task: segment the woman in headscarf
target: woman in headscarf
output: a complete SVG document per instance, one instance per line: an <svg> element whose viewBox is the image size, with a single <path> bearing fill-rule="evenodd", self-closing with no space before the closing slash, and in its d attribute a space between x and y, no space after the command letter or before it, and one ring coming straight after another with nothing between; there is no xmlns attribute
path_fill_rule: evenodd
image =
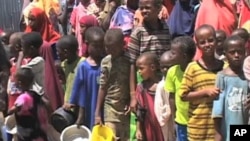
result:
<svg viewBox="0 0 250 141"><path fill-rule="evenodd" d="M228 36L229 35L233 32L232 31L237 27L237 17L236 12L234 8L232 2L231 4L230 0L203 0L201 3L197 16L196 20L195 29L204 24L207 24L212 26L216 29L214 30L224 30ZM201 56L201 51L197 48L196 54L194 58L196 60L200 58Z"/></svg>
<svg viewBox="0 0 250 141"><path fill-rule="evenodd" d="M48 42L53 43L57 41L60 37L60 34L55 31L51 23L46 14L42 9L38 8L32 8L28 16L28 21L29 19L28 26L26 28L25 32L30 32L34 31L39 32L42 36L43 40Z"/></svg>
<svg viewBox="0 0 250 141"><path fill-rule="evenodd" d="M60 8L59 1L57 0L23 0L23 5L21 19L22 20L25 22L27 27L28 23L28 17L30 10L36 7L41 9L46 12L47 17L51 20L52 24L56 31L59 31L58 26L58 19L57 17L61 11L60 12ZM22 27L26 25L22 25L23 21L22 22L21 20L21 28L24 28Z"/></svg>
<svg viewBox="0 0 250 141"><path fill-rule="evenodd" d="M90 15L85 15L87 16L83 16L80 20L79 22L80 24L80 32L82 39L82 46L79 47L79 56L82 56L86 57L88 56L86 43L85 42L85 32L88 28L93 26L97 26L99 25L97 20L94 16Z"/></svg>

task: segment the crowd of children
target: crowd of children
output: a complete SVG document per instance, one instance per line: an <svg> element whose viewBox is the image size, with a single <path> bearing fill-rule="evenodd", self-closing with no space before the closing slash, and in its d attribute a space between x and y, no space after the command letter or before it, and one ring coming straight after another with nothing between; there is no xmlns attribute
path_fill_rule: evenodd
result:
<svg viewBox="0 0 250 141"><path fill-rule="evenodd" d="M6 119L14 115L16 122L16 134L10 133L7 124L1 125L2 139L6 141L59 141L60 134L51 121L51 117L58 108L73 112L75 117L74 123L79 127L83 125L92 130L95 125L104 125L112 129L115 136L113 140L131 141L230 141L230 125L245 125L250 123L250 97L249 92L250 82L250 39L247 15L250 10L247 11L248 3L243 1L233 3L228 0L221 1L217 0L176 0L175 4L165 0L105 0L78 0L74 1L70 0L62 1L57 4L51 4L50 10L41 6L42 0L34 0L23 10L24 30L17 32L5 30L1 31L0 56L0 109ZM237 4L244 6L235 10ZM214 16L206 14L211 10ZM60 3L62 10L57 11ZM56 17L57 23L52 19ZM237 18L240 21L237 26ZM61 125L66 125L62 121Z"/></svg>

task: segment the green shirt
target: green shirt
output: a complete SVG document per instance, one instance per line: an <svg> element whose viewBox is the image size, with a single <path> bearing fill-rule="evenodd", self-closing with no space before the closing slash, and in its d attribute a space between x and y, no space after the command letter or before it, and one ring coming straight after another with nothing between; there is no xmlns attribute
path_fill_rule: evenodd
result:
<svg viewBox="0 0 250 141"><path fill-rule="evenodd" d="M168 70L168 72L166 77L165 86L165 90L171 93L174 93L175 95L176 112L175 115L176 116L175 119L176 122L183 125L187 125L188 119L188 115L189 103L181 100L181 96L179 91L184 72L181 70L180 65L176 65L172 67Z"/></svg>

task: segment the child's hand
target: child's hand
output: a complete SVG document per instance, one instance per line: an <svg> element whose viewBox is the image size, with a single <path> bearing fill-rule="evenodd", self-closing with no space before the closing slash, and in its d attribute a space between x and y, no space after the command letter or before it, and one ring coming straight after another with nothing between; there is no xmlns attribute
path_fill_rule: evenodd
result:
<svg viewBox="0 0 250 141"><path fill-rule="evenodd" d="M247 110L250 110L250 95L248 95L246 100L244 104L244 105Z"/></svg>
<svg viewBox="0 0 250 141"><path fill-rule="evenodd" d="M131 110L130 106L125 106L124 111L126 112L123 114L128 115L129 114Z"/></svg>
<svg viewBox="0 0 250 141"><path fill-rule="evenodd" d="M95 122L94 122L96 126L98 124L103 125L102 120L100 116L95 116Z"/></svg>
<svg viewBox="0 0 250 141"><path fill-rule="evenodd" d="M219 88L208 88L204 90L204 92L206 95L207 96L211 98L217 98L219 96L220 92L221 92Z"/></svg>
<svg viewBox="0 0 250 141"><path fill-rule="evenodd" d="M64 103L63 108L64 110L68 111L72 110L70 109L73 108L75 105L67 103Z"/></svg>
<svg viewBox="0 0 250 141"><path fill-rule="evenodd" d="M77 128L80 128L81 125L83 125L83 120L82 120L78 118L75 124L77 125Z"/></svg>
<svg viewBox="0 0 250 141"><path fill-rule="evenodd" d="M137 128L136 133L136 137L137 141L143 141L143 136L141 130L138 130Z"/></svg>
<svg viewBox="0 0 250 141"><path fill-rule="evenodd" d="M136 106L137 102L136 99L131 99L130 104L130 109L132 112L136 112Z"/></svg>

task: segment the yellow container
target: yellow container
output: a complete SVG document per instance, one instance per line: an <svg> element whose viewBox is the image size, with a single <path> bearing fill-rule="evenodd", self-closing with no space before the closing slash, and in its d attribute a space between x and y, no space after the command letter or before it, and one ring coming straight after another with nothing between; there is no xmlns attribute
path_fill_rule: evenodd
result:
<svg viewBox="0 0 250 141"><path fill-rule="evenodd" d="M115 136L111 128L108 127L104 125L95 125L92 130L92 135L91 140L94 141L115 141Z"/></svg>

